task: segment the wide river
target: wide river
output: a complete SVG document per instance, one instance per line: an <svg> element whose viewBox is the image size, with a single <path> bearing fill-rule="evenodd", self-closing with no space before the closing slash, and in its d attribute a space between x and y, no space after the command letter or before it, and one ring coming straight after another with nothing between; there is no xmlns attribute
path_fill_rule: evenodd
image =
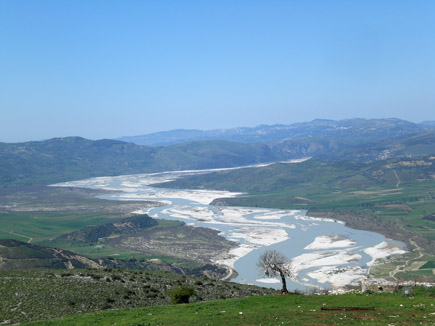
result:
<svg viewBox="0 0 435 326"><path fill-rule="evenodd" d="M403 243L391 240L375 233L347 228L342 222L334 220L308 217L303 210L281 210L277 209L218 206L209 206L210 201L218 198L239 196L243 194L223 191L205 190L184 190L154 187L150 185L193 175L228 169L174 171L158 173L95 178L58 184L57 186L69 186L119 191L119 193L100 196L100 198L116 200L156 200L166 204L163 206L143 209L134 213L145 213L155 218L185 221L189 225L218 229L223 237L238 243L239 247L214 259L215 262L234 268L239 276L232 281L276 288L282 287L279 278L266 278L256 266L259 257L266 249L276 249L292 261L291 267L295 276L294 280L288 280L289 289L305 290L311 286L326 288L339 287L358 282L369 273L370 266L374 264L376 259L387 258L392 255L404 253L406 249ZM293 164L300 161L294 161L287 164Z"/></svg>

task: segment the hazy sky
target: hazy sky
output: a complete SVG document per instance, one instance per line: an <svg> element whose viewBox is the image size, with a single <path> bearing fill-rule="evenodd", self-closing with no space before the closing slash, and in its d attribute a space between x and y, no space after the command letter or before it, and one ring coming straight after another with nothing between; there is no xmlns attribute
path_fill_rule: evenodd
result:
<svg viewBox="0 0 435 326"><path fill-rule="evenodd" d="M416 122L435 119L435 1L325 0L274 1L236 0L197 1L177 0L136 1L122 0L87 1L0 0L0 141L11 142L75 135L93 139L108 138L181 128L209 129L307 121L317 118L342 119L357 117L372 118L396 117Z"/></svg>

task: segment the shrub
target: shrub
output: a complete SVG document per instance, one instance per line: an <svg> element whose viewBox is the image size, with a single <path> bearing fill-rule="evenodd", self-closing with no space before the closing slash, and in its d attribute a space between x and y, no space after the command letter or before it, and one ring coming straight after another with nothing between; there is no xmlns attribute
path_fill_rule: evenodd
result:
<svg viewBox="0 0 435 326"><path fill-rule="evenodd" d="M184 303L188 303L191 296L194 295L194 288L189 286L183 285L181 286L175 287L169 290L168 293L171 299L171 302L174 304Z"/></svg>

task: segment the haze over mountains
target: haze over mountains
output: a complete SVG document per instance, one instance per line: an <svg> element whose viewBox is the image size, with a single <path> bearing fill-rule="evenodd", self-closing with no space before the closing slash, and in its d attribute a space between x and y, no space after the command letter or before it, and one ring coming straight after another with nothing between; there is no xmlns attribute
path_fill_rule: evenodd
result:
<svg viewBox="0 0 435 326"><path fill-rule="evenodd" d="M245 143L262 142L271 143L290 138L294 139L328 137L334 138L355 137L361 139L394 138L406 135L428 131L435 130L435 121L426 121L419 124L395 118L387 119L358 119L332 120L319 119L308 122L296 123L288 125L279 124L271 125L262 125L250 128L246 127L227 129L203 130L196 130L180 129L160 132L136 136L126 136L118 138L118 140L135 143L139 145L156 146L165 146L178 143L202 140L226 140Z"/></svg>
<svg viewBox="0 0 435 326"><path fill-rule="evenodd" d="M177 130L125 139L131 142L109 139L93 141L78 137L54 138L49 140L20 143L0 143L0 186L5 186L52 183L98 176L158 172L169 170L198 169L230 167L306 157L318 158L326 161L337 160L353 160L367 162L399 156L418 156L435 154L435 126L430 122L419 124L397 119L354 119L341 121L325 120L316 120L304 123L206 131ZM166 146L155 146L158 144L171 144ZM146 141L148 146L141 145Z"/></svg>

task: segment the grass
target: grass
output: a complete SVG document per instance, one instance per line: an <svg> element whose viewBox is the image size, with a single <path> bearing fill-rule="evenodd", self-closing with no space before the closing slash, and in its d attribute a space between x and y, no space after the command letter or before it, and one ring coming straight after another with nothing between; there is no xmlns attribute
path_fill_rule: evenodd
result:
<svg viewBox="0 0 435 326"><path fill-rule="evenodd" d="M194 288L195 295L191 298L195 301L217 300L223 298L234 298L274 293L276 290L213 280L203 277L193 277L161 272L122 270L93 270L89 269L81 270L43 270L28 270L0 271L0 289L2 297L0 304L0 324L6 324L31 321L112 309L117 309L170 304L169 290L184 285Z"/></svg>
<svg viewBox="0 0 435 326"><path fill-rule="evenodd" d="M145 325L149 326L216 325L346 325L408 325L412 324L433 325L435 322L433 297L405 297L398 295L381 295L347 294L345 295L284 295L265 296L176 305L155 307L149 307L126 310L107 311L63 318L50 321L35 322L24 325L104 325L134 326ZM375 311L322 311L321 307L375 307Z"/></svg>
<svg viewBox="0 0 435 326"><path fill-rule="evenodd" d="M92 225L100 225L113 220L112 214L101 212L102 213L90 212L38 212L22 213L12 213L0 214L0 222L1 226L0 233L0 238L11 238L22 241L26 241L32 238L32 242L36 243L51 239L63 234L73 231L77 229Z"/></svg>
<svg viewBox="0 0 435 326"><path fill-rule="evenodd" d="M432 269L435 268L435 261L429 261L419 269L424 269L428 268Z"/></svg>
<svg viewBox="0 0 435 326"><path fill-rule="evenodd" d="M52 241L43 241L39 243L41 245L60 248L72 251L84 256L91 258L98 258L109 257L119 259L127 259L134 258L139 260L142 259L158 258L171 263L176 261L168 257L147 255L136 252L125 251L109 246L105 245L103 240L97 244L91 243L84 243L72 241L62 238L58 238ZM156 229L163 229L182 225L183 222L166 220L156 220L158 224L147 229L148 231ZM112 218L109 222L113 222Z"/></svg>

